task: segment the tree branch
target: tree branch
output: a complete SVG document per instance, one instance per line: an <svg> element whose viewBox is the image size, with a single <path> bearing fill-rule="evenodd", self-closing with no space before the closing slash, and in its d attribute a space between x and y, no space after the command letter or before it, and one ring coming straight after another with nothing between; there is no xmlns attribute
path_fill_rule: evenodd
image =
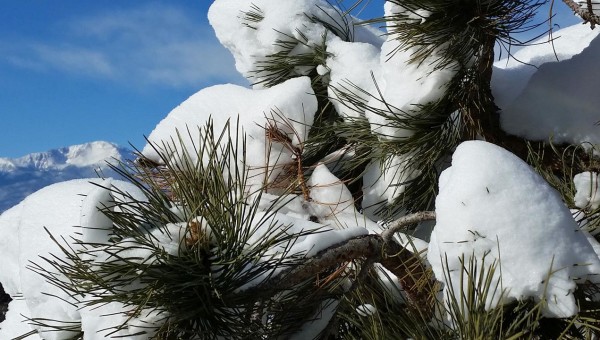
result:
<svg viewBox="0 0 600 340"><path fill-rule="evenodd" d="M434 211L423 211L408 215L404 216L396 220L388 225L388 227L381 235L384 241L388 243L393 239L394 234L405 229L409 225L425 221L431 220L435 220L436 216Z"/></svg>
<svg viewBox="0 0 600 340"><path fill-rule="evenodd" d="M408 299L413 306L427 313L432 285L426 285L434 281L418 254L414 254L396 242L393 238L394 234L408 225L423 221L435 219L435 211L423 211L403 217L393 222L390 228L384 231L381 235L373 234L360 236L343 241L320 251L315 255L309 258L302 259L303 263L293 266L270 278L258 285L245 290L241 294L263 294L267 292L277 292L291 288L317 276L325 270L356 259L365 259L365 265L370 267L373 263L378 262L397 277L406 294Z"/></svg>
<svg viewBox="0 0 600 340"><path fill-rule="evenodd" d="M570 8L579 16L583 19L585 23L590 22L590 28L593 29L595 28L595 25L600 24L600 16L593 13L591 5L591 1L588 0L588 9L584 9L583 7L572 0L563 0L564 3Z"/></svg>
<svg viewBox="0 0 600 340"><path fill-rule="evenodd" d="M374 258L376 262L382 258L384 242L380 235L364 235L341 242L319 252L315 256L305 259L303 264L298 265L291 268L261 284L249 290L281 290L288 289L303 282L308 279L313 277L327 269L345 262L360 258Z"/></svg>

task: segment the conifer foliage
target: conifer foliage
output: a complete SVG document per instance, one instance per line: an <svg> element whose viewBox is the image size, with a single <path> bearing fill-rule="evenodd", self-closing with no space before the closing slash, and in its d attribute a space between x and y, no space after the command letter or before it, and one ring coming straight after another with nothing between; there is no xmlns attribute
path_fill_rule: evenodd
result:
<svg viewBox="0 0 600 340"><path fill-rule="evenodd" d="M77 233L58 235L49 228L46 235L57 251L30 259L26 269L37 273L52 288L51 296L62 303L63 319L39 311L46 305L30 302L32 333L47 339L96 339L115 337L138 339L374 339L592 338L600 336L600 267L598 233L600 227L599 138L582 143L535 139L503 131L502 111L496 102L493 84L495 52L501 51L511 57L513 47L528 44L519 34L545 25L533 19L544 2L524 0L386 0L384 17L361 21L353 15L370 1L344 1L334 4L319 0L215 0L208 14L220 42L234 54L237 69L253 84L251 89L225 85L203 90L176 109L156 127L136 161L113 168L130 183L96 182L89 194L94 210L84 203ZM593 14L580 15L593 25L597 16ZM519 272L520 264L532 272Z"/></svg>

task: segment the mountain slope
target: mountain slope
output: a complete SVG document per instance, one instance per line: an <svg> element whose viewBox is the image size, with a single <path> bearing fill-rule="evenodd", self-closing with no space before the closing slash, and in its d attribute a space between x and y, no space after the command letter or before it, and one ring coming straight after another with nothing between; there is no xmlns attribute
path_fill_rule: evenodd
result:
<svg viewBox="0 0 600 340"><path fill-rule="evenodd" d="M84 144L71 146L39 153L34 153L18 158L0 158L0 213L17 204L28 195L46 186L58 182L78 178L97 178L99 173L104 177L113 177L117 175L108 167L107 162L114 163L119 160L123 161L134 157L132 151L107 142L99 141Z"/></svg>

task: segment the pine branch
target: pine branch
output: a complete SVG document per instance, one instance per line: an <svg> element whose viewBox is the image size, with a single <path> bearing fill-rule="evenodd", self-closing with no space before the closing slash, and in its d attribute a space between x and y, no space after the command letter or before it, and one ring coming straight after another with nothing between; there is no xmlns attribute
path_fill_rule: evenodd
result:
<svg viewBox="0 0 600 340"><path fill-rule="evenodd" d="M319 252L315 256L305 259L303 263L284 271L265 282L252 288L248 291L244 291L244 294L254 291L272 290L276 291L288 289L305 281L316 276L327 269L338 265L345 262L363 258L373 258L380 260L382 256L382 251L384 243L380 235L365 235L343 241Z"/></svg>
<svg viewBox="0 0 600 340"><path fill-rule="evenodd" d="M423 280L427 275L427 271L419 256L412 253L392 239L394 233L409 225L423 221L435 219L435 213L431 211L425 211L406 216L392 223L392 227L386 230L380 235L365 235L346 240L331 246L319 252L314 256L306 259L300 264L286 270L262 283L242 292L245 296L267 291L277 292L289 289L315 277L320 273L346 262L363 259L368 263L378 262L399 278L412 306L416 307L427 313L431 311L430 292L423 289Z"/></svg>

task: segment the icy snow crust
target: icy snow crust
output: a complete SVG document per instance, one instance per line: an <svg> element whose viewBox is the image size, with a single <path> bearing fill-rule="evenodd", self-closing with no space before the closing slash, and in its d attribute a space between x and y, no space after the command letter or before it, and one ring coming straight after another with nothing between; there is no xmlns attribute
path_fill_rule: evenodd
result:
<svg viewBox="0 0 600 340"><path fill-rule="evenodd" d="M465 266L471 257L476 258L481 266L483 256L487 267L496 259L498 266L492 287L500 280L500 289L507 289L503 301L499 301L499 292L487 298L487 306L492 307L510 300L532 297L538 301L545 297L547 305L543 310L546 316L563 318L572 316L578 312L573 295L575 283L587 280L599 283L600 261L593 248L579 228L559 194L553 189L525 163L509 152L495 145L481 141L471 141L460 144L452 157L452 166L442 173L439 183L440 192L436 199L437 223L432 233L427 257L438 280L446 283L444 294L448 300L449 288L444 272L449 271L448 277L453 283L455 296L460 297L461 256L465 257ZM549 242L548 235L552 235L553 242ZM446 269L444 262L447 258L448 264Z"/></svg>

